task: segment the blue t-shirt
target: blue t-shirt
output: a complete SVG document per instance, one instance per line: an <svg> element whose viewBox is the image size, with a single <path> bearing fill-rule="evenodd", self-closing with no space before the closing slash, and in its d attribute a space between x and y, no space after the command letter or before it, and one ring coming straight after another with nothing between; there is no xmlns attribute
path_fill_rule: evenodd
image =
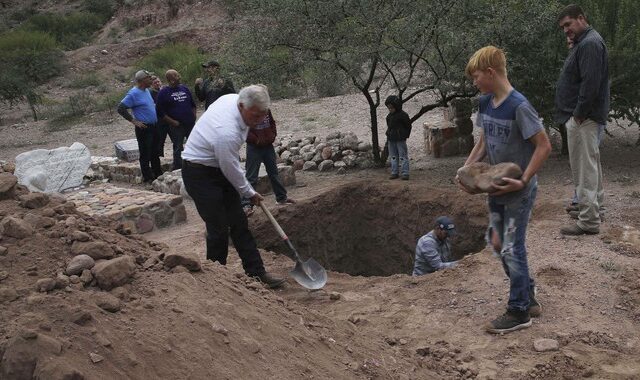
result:
<svg viewBox="0 0 640 380"><path fill-rule="evenodd" d="M150 92L148 89L142 90L136 86L130 89L121 102L123 104L132 111L134 118L146 124L153 124L157 123L157 116L154 102Z"/></svg>
<svg viewBox="0 0 640 380"><path fill-rule="evenodd" d="M179 122L181 126L192 127L195 123L195 116L193 110L196 106L190 91L185 85L180 84L175 88L168 86L162 88L158 94L157 99L157 105L158 117L161 118L166 114L171 118Z"/></svg>
<svg viewBox="0 0 640 380"><path fill-rule="evenodd" d="M518 164L524 173L529 163L536 146L528 139L543 130L543 126L537 113L524 95L513 89L506 99L496 108L493 104L493 94L483 95L479 100L479 111L477 115L476 126L482 128L486 145L486 151L491 165L506 162L512 162ZM535 175L529 182L527 188L517 192L509 193L495 197L494 200L499 203L507 203L525 193L530 187L537 185L537 179Z"/></svg>

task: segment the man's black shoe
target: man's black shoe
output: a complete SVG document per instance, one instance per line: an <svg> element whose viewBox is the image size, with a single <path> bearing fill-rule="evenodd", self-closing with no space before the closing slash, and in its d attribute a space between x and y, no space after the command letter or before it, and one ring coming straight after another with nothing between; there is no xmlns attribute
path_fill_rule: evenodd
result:
<svg viewBox="0 0 640 380"><path fill-rule="evenodd" d="M258 279L263 283L267 285L268 287L272 289L280 287L285 283L285 279L279 278L265 272L264 274L255 277Z"/></svg>
<svg viewBox="0 0 640 380"><path fill-rule="evenodd" d="M486 324L486 331L490 333L497 334L506 333L530 327L532 323L528 312L526 311L507 310L503 315Z"/></svg>

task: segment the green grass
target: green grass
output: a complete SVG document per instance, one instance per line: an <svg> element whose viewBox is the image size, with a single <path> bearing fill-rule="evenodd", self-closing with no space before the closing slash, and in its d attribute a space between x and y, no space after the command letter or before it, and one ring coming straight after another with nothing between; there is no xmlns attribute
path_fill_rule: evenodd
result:
<svg viewBox="0 0 640 380"><path fill-rule="evenodd" d="M164 80L164 74L169 69L175 69L181 74L182 82L189 87L193 86L196 78L203 75L201 63L207 60L208 56L201 52L194 46L182 43L171 43L161 48L152 51L146 56L137 62L134 69L131 74L131 78L134 72L140 69L144 69L153 72Z"/></svg>
<svg viewBox="0 0 640 380"><path fill-rule="evenodd" d="M102 84L102 80L96 72L91 72L85 75L76 77L69 82L69 87L74 88L79 88L81 89L92 86L98 86Z"/></svg>

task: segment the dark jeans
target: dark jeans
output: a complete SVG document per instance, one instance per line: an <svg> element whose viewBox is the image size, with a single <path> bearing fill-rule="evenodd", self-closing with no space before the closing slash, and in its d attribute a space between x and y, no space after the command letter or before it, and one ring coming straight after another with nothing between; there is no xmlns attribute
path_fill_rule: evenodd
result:
<svg viewBox="0 0 640 380"><path fill-rule="evenodd" d="M505 272L510 280L510 292L508 304L508 310L526 311L529 307L530 299L529 295L533 292L535 286L534 279L530 276L525 243L526 231L537 192L537 184L532 184L529 192L507 204L497 204L490 195L488 202L490 214L490 226L499 236L502 247L501 252L495 252L501 259Z"/></svg>
<svg viewBox="0 0 640 380"><path fill-rule="evenodd" d="M166 138L169 132L169 126L166 122L159 121L157 125L158 129L158 149L159 155L160 157L164 157L164 148L166 140Z"/></svg>
<svg viewBox="0 0 640 380"><path fill-rule="evenodd" d="M139 159L142 175L145 182L153 181L154 179L162 174L162 170L159 157L158 146L159 146L158 141L159 135L157 126L154 124L147 124L147 128L135 128L135 132L139 150Z"/></svg>
<svg viewBox="0 0 640 380"><path fill-rule="evenodd" d="M169 126L168 133L172 143L173 160L172 165L172 170L182 169L182 164L181 153L184 148L184 144L194 126L189 127L181 125L177 127L173 127Z"/></svg>
<svg viewBox="0 0 640 380"><path fill-rule="evenodd" d="M249 183L255 188L258 178L260 166L263 162L264 163L273 191L276 197L276 201L283 201L287 199L287 192L279 177L274 147L271 145L262 147L251 144L247 144L246 163L245 167L246 171L246 177ZM247 205L250 204L249 199L243 199L243 205Z"/></svg>
<svg viewBox="0 0 640 380"><path fill-rule="evenodd" d="M182 176L186 190L193 199L199 214L206 224L207 235L206 240L206 251L207 259L226 265L228 253L229 235L240 257L246 274L250 276L258 276L265 273L263 262L257 249L256 242L249 229L247 218L242 208L239 194L218 168L208 167L190 163L185 161L183 165Z"/></svg>

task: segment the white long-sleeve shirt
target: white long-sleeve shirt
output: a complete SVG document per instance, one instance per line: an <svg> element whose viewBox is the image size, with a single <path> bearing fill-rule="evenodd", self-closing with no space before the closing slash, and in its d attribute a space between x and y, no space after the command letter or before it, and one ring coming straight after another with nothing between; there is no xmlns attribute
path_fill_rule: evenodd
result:
<svg viewBox="0 0 640 380"><path fill-rule="evenodd" d="M245 143L249 128L244 122L239 111L237 94L228 94L217 99L197 121L188 139L182 154L183 159L191 162L213 167L218 167L226 178L236 189L241 196L249 198L257 194L245 177L245 173L240 164L239 153L241 146Z"/></svg>

